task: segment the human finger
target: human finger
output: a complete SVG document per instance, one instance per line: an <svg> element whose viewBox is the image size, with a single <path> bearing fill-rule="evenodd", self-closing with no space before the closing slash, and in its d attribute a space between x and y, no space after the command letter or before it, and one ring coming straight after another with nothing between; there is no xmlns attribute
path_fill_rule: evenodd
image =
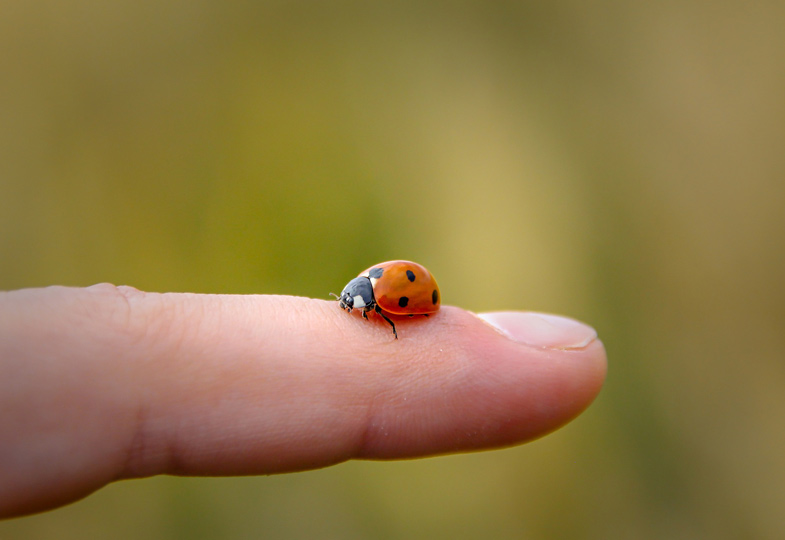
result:
<svg viewBox="0 0 785 540"><path fill-rule="evenodd" d="M387 459L491 448L519 443L551 431L582 411L600 390L605 371L605 353L593 330L572 320L536 314L506 313L479 316L448 305L429 318L395 318L401 339L395 341L383 319L366 320L340 310L334 302L286 296L161 294L145 293L126 287L102 285L85 289L53 288L6 293L0 311L6 334L0 346L0 359L12 376L4 380L3 409L16 411L0 423L5 444L0 467L0 512L21 513L56 506L85 495L113 479L161 474L202 475L265 474L320 467L353 458Z"/></svg>

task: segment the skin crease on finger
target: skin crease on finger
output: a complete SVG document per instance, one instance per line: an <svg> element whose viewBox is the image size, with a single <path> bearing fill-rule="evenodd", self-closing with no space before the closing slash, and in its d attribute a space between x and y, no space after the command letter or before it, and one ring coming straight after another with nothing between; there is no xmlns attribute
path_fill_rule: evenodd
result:
<svg viewBox="0 0 785 540"><path fill-rule="evenodd" d="M386 322L372 315L369 322L340 310L335 302L283 296L233 296L143 293L131 288L104 284L85 289L52 288L5 293L0 298L0 322L11 326L0 360L9 367L0 408L26 411L0 418L0 429L18 442L0 451L0 516L42 510L82 497L113 479L165 474L200 475L266 474L321 467L353 458L378 459L410 457L506 446L541 436L567 422L587 406L600 390L605 372L605 350L597 339L573 351L535 348L512 341L469 312L448 305L427 319L395 318L401 339L395 342Z"/></svg>

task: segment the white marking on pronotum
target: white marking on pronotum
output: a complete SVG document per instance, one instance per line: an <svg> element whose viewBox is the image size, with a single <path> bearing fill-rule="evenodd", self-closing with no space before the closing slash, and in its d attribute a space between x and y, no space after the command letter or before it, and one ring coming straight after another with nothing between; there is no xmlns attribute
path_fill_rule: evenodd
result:
<svg viewBox="0 0 785 540"><path fill-rule="evenodd" d="M372 278L369 278L371 283L372 287L376 287L375 286L378 280L377 278L370 277Z"/></svg>
<svg viewBox="0 0 785 540"><path fill-rule="evenodd" d="M362 308L366 306L366 305L361 295L358 295L353 297L354 302L353 305L354 308Z"/></svg>

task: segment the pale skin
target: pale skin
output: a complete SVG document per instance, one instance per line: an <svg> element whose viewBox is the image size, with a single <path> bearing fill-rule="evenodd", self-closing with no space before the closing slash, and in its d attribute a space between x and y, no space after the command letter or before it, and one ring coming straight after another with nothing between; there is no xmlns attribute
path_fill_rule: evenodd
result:
<svg viewBox="0 0 785 540"><path fill-rule="evenodd" d="M115 480L159 475L244 475L292 472L322 467L353 459L397 459L505 447L537 438L565 424L587 407L600 391L606 372L605 350L592 329L573 321L526 313L486 314L495 327L471 312L447 305L429 318L394 318L400 339L394 340L389 325L373 313L368 321L339 309L338 302L286 296L166 294L144 293L132 288L101 284L86 289L56 287L0 292L0 518L48 510L77 500Z"/></svg>

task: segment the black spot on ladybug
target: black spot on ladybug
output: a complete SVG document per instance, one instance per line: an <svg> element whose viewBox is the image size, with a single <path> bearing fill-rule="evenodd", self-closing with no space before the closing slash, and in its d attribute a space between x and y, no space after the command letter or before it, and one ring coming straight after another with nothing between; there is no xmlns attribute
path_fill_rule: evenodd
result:
<svg viewBox="0 0 785 540"><path fill-rule="evenodd" d="M406 273L407 277L410 282L414 282L415 280L415 274L411 270L407 270Z"/></svg>
<svg viewBox="0 0 785 540"><path fill-rule="evenodd" d="M438 291L435 289L434 288L432 295L432 302L435 306L438 302L439 298Z"/></svg>
<svg viewBox="0 0 785 540"><path fill-rule="evenodd" d="M407 306L409 301L408 297L404 296L399 299L398 304L402 308Z"/></svg>
<svg viewBox="0 0 785 540"><path fill-rule="evenodd" d="M378 279L382 277L384 271L383 268L377 267L376 268L372 268L369 272L369 278L371 278Z"/></svg>

